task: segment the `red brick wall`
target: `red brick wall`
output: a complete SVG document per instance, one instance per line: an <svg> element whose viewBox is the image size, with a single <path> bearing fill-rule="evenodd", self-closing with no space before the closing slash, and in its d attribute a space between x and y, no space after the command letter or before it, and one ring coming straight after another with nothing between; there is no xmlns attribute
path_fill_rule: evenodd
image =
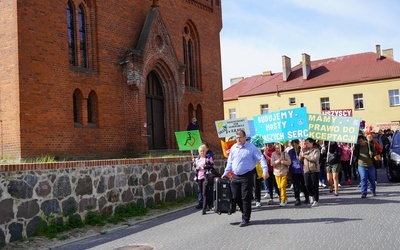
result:
<svg viewBox="0 0 400 250"><path fill-rule="evenodd" d="M97 156L102 157L121 156L128 152L142 153L147 151L147 132L143 125L146 121L146 107L144 89L131 87L124 81L123 68L118 62L128 50L136 47L146 17L151 8L152 1L132 0L87 1L94 4L96 11L91 13L90 20L94 25L88 31L89 52L91 69L82 71L77 67L69 67L66 18L66 2L62 4L47 0L40 1L18 0L19 79L21 120L20 128L21 136L15 129L14 138L21 138L21 157L25 158L43 155L68 156ZM189 19L196 25L200 37L201 75L203 91L199 93L191 91L177 91L183 96L183 100L167 107L178 111L165 110L165 118L167 126L167 148L177 148L173 131L186 130L187 122L187 108L190 102L196 106L201 103L204 116L202 137L213 144L219 145L213 121L223 119L221 66L220 57L219 33L222 26L220 6L214 6L213 11L200 7L189 0L159 0L159 9L179 61L183 63L182 38L182 31L185 24ZM86 99L91 91L95 92L98 98L98 112L99 116L98 127L89 126L86 121ZM83 96L83 124L79 126L74 125L72 96L76 88L81 89ZM182 82L177 81L174 88L181 89ZM141 73L143 80L152 69ZM210 5L209 1L198 0L203 3ZM168 93L175 98L182 99L178 96ZM155 52L153 60L158 60Z"/></svg>
<svg viewBox="0 0 400 250"><path fill-rule="evenodd" d="M0 62L0 141L0 159L15 158L19 159L21 154L20 147L19 114L19 105L18 52L17 14L16 16L17 6L16 1L0 1L0 53L1 57Z"/></svg>

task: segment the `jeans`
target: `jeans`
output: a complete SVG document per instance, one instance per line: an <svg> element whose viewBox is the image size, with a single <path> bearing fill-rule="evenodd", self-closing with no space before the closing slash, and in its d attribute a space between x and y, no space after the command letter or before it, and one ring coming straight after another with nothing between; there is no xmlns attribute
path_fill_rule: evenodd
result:
<svg viewBox="0 0 400 250"><path fill-rule="evenodd" d="M361 193L363 194L367 194L368 184L368 182L369 180L370 190L374 194L376 190L375 180L376 182L375 170L375 166L364 167L359 165L358 168L358 170L360 178Z"/></svg>
<svg viewBox="0 0 400 250"><path fill-rule="evenodd" d="M273 171L269 171L269 177L266 181L268 186L269 196L270 194L270 199L273 199L273 191L275 190L279 197L280 195L280 193L277 184L275 180L275 174L274 176Z"/></svg>
<svg viewBox="0 0 400 250"><path fill-rule="evenodd" d="M309 172L304 174L305 184L307 189L309 193L309 196L314 198L314 201L319 201L319 178L320 172Z"/></svg>
<svg viewBox="0 0 400 250"><path fill-rule="evenodd" d="M327 180L327 176L325 168L326 168L326 160L322 160L320 164L319 180L321 183L322 184L326 184Z"/></svg>
<svg viewBox="0 0 400 250"><path fill-rule="evenodd" d="M198 185L197 196L198 194L198 204L201 206L203 206L203 187L204 179L199 180L197 181Z"/></svg>
<svg viewBox="0 0 400 250"><path fill-rule="evenodd" d="M308 191L305 187L304 175L301 173L293 173L292 176L293 183L294 189L294 194L296 201L300 201L300 192L303 192L304 194L304 198L307 200L309 200L309 195Z"/></svg>
<svg viewBox="0 0 400 250"><path fill-rule="evenodd" d="M348 161L341 161L341 163L343 170L345 178L345 181L351 180L351 169L350 160Z"/></svg>
<svg viewBox="0 0 400 250"><path fill-rule="evenodd" d="M239 207L242 212L243 212L242 216L242 220L247 222L250 220L251 212L251 206L253 187L253 182L254 180L253 171L250 171L242 175L238 175L234 174L231 181L231 188L233 197L236 203Z"/></svg>

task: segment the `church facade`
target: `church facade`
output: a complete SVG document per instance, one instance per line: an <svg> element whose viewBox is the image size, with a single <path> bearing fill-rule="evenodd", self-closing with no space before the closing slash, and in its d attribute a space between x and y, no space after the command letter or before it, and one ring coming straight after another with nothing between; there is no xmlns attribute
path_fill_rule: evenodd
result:
<svg viewBox="0 0 400 250"><path fill-rule="evenodd" d="M188 124L194 116L198 119L202 140L218 148L219 142L213 121L223 119L221 60L220 51L220 32L222 28L221 0L116 0L100 1L96 0L36 1L0 1L0 26L4 33L0 38L2 59L0 63L0 136L0 158L22 159L47 155L61 157L124 157L156 150L178 148L174 132L186 130Z"/></svg>

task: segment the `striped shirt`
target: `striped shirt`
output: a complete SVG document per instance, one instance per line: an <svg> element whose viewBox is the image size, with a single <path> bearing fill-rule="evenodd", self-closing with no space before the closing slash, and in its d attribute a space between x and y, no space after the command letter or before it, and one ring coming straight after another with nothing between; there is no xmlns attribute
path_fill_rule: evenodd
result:
<svg viewBox="0 0 400 250"><path fill-rule="evenodd" d="M264 172L268 172L268 168L266 160L262 153L259 150L259 149L252 144L247 142L242 146L240 146L236 143L231 147L226 168L225 167L224 175L226 176L232 171L237 175L242 175L254 169L256 165L256 162L260 162Z"/></svg>

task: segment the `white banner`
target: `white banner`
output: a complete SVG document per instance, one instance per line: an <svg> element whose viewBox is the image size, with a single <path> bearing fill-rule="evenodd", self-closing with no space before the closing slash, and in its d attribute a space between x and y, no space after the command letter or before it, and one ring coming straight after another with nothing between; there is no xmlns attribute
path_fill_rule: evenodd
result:
<svg viewBox="0 0 400 250"><path fill-rule="evenodd" d="M237 130L243 130L247 133L245 134L250 134L248 123L246 118L238 118L236 119L215 121L216 128L219 139L220 138L235 136Z"/></svg>

